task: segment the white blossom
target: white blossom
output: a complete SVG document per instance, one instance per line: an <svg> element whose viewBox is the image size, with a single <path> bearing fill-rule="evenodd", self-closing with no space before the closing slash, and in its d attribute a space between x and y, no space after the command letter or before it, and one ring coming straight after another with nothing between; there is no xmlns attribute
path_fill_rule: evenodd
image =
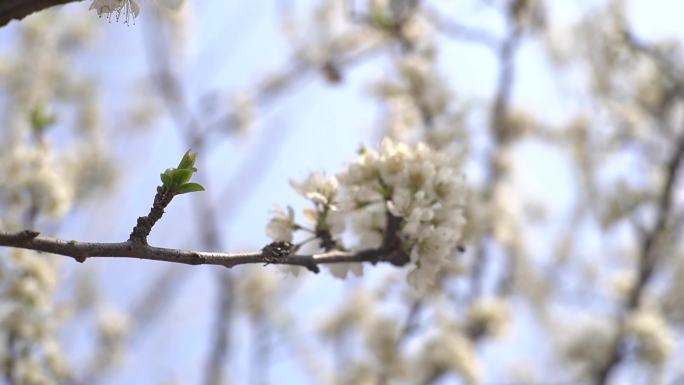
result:
<svg viewBox="0 0 684 385"><path fill-rule="evenodd" d="M275 241L283 241L292 242L293 238L293 231L298 227L294 221L294 211L292 207L288 206L287 208L287 212L283 211L280 207L274 207L273 212L276 215L271 219L267 225L266 230L267 235Z"/></svg>
<svg viewBox="0 0 684 385"><path fill-rule="evenodd" d="M327 228L331 235L335 236L343 233L346 227L346 215L338 210L330 210L326 216L326 222Z"/></svg>
<svg viewBox="0 0 684 385"><path fill-rule="evenodd" d="M642 309L630 315L626 323L626 331L637 341L637 350L639 355L644 361L657 366L664 364L676 347L675 342L675 338L667 323L659 313L654 311Z"/></svg>
<svg viewBox="0 0 684 385"><path fill-rule="evenodd" d="M375 205L353 213L352 216L352 228L357 236L357 247L363 249L380 247L382 241L384 228L386 219L386 215L382 206Z"/></svg>
<svg viewBox="0 0 684 385"><path fill-rule="evenodd" d="M317 204L330 205L334 202L337 192L338 184L337 179L334 177L326 179L322 174L315 172L310 174L308 178L302 182L290 181L291 186L301 195Z"/></svg>
<svg viewBox="0 0 684 385"><path fill-rule="evenodd" d="M135 18L139 15L140 8L136 0L95 0L91 3L90 10L95 10L100 18L103 14L110 18L113 13L117 20L122 16L123 16L126 23L131 15Z"/></svg>

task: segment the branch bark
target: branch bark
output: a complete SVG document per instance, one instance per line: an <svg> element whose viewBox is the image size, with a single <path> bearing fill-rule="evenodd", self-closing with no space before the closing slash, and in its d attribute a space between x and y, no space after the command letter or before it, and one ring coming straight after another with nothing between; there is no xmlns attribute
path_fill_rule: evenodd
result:
<svg viewBox="0 0 684 385"><path fill-rule="evenodd" d="M5 246L38 251L67 256L73 258L79 262L83 262L87 259L96 257L133 258L193 265L218 265L230 268L238 265L259 263L301 266L315 273L319 272L319 265L337 263L388 262L395 265L399 264L396 257L397 250L384 248L372 249L367 249L355 252L332 251L319 254L303 255L274 255L265 247L263 251L239 253L211 252L154 247L143 243L130 241L115 243L104 243L82 242L40 236L38 231L25 230L18 232L0 232L0 246Z"/></svg>
<svg viewBox="0 0 684 385"><path fill-rule="evenodd" d="M139 217L136 224L129 237L129 241L145 244L147 243L147 238L156 222L164 215L164 210L172 200L174 196L171 191L163 190L158 192L155 196L152 208L147 216Z"/></svg>
<svg viewBox="0 0 684 385"><path fill-rule="evenodd" d="M54 6L66 4L72 2L81 1L83 0L2 0L0 3L0 28L6 25L13 20L20 20L31 14Z"/></svg>

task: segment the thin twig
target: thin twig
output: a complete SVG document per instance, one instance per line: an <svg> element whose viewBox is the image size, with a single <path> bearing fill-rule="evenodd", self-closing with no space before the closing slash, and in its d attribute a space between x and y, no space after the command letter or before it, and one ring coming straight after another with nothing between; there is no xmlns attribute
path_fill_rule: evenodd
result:
<svg viewBox="0 0 684 385"><path fill-rule="evenodd" d="M237 253L211 252L154 247L146 244L130 241L115 243L102 243L70 241L56 238L39 236L38 232L30 230L26 230L18 232L0 232L0 246L6 246L32 250L67 256L73 258L80 263L89 258L101 257L124 258L133 258L193 265L218 265L231 268L238 265L259 263L266 264L277 264L299 266L305 267L313 272L319 272L318 264L366 262L389 262L395 265L401 265L404 260L399 261L397 257L397 250L383 248L362 250L355 252L332 251L324 253L307 255L291 255L277 256L267 251Z"/></svg>

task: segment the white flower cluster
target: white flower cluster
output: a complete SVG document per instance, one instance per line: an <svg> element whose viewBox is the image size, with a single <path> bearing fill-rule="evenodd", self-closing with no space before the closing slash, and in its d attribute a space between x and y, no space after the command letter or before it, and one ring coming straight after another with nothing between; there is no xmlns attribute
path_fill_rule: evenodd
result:
<svg viewBox="0 0 684 385"><path fill-rule="evenodd" d="M449 155L435 151L422 144L412 147L385 139L379 152L364 150L359 159L348 166L347 170L338 177L345 190L341 206L347 210L356 210L359 217L356 222L359 233L374 230L378 224L377 202L381 208L400 220L399 237L403 247L415 267L409 276L409 282L420 291L434 285L436 274L446 266L460 239L465 220L464 216L465 192L463 177L457 167L457 161ZM386 230L386 223L382 223L381 232Z"/></svg>
<svg viewBox="0 0 684 385"><path fill-rule="evenodd" d="M317 225L311 232L316 236L326 235L334 240L327 245L333 248L341 246L339 238L343 231L346 219L353 218L355 234L359 240L358 248L382 248L385 238L396 239L414 267L409 276L409 282L421 291L433 286L439 271L446 267L460 240L465 221L464 216L465 191L463 177L458 168L456 159L444 153L435 151L422 144L412 147L385 139L379 152L367 149L336 178L326 179L314 172L304 183L293 183L293 187L302 195L314 203L315 210L306 210L305 215ZM267 233L272 239L280 241L292 241L294 230L308 229L295 223L293 209L289 207L287 212L279 209L267 227ZM393 234L387 234L389 222L395 222L389 231L397 231ZM339 271L337 275L346 275L346 271ZM352 266L335 268L347 269Z"/></svg>

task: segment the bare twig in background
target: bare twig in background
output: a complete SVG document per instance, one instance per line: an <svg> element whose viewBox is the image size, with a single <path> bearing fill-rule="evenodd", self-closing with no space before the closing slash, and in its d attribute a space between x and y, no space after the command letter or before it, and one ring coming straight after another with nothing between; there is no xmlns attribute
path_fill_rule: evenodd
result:
<svg viewBox="0 0 684 385"><path fill-rule="evenodd" d="M622 312L618 318L618 325L621 330L625 318L629 312L638 308L641 296L655 270L658 259L657 249L659 240L666 231L668 220L672 214L674 200L673 196L677 178L684 158L684 135L682 135L676 143L672 155L665 166L666 178L661 190L657 205L656 221L653 229L646 234L642 242L638 260L637 279L629 293ZM594 383L600 385L607 384L611 374L623 359L626 341L622 334L615 342L612 348L610 357L607 361L606 365L599 370Z"/></svg>
<svg viewBox="0 0 684 385"><path fill-rule="evenodd" d="M503 150L510 145L509 135L507 135L510 128L507 120L510 118L510 97L514 81L515 67L515 55L522 38L522 30L520 26L515 23L506 41L502 44L499 55L500 68L498 85L491 117L491 130L497 145L490 158L490 185L489 194L493 193L494 184L502 179L503 169L497 164L496 157L496 153ZM509 293L514 282L515 278L515 255L510 254L507 268L504 273L504 277L500 281L498 289L501 293L505 294Z"/></svg>
<svg viewBox="0 0 684 385"><path fill-rule="evenodd" d="M626 348L626 343L623 329L625 320L629 313L639 308L642 295L652 276L657 266L659 255L658 247L662 237L664 237L668 227L668 222L674 215L674 195L678 177L684 161L684 134L675 140L670 157L663 166L665 181L660 189L656 203L655 223L651 230L644 234L638 256L636 281L627 294L626 300L616 321L620 334L612 346L610 356L606 363L597 373L594 384L602 385L607 384L614 369L623 361ZM625 28L623 35L629 48L653 60L663 74L669 79L673 92L670 98L665 99L663 103L670 103L684 98L684 86L679 68L667 57L653 47L641 41L629 30Z"/></svg>
<svg viewBox="0 0 684 385"><path fill-rule="evenodd" d="M230 326L232 323L232 313L234 306L233 301L234 283L232 277L224 271L218 277L219 283L217 296L218 302L217 310L214 317L214 321L213 334L210 340L210 349L206 365L204 384L211 385L224 383L223 378L223 368L230 351Z"/></svg>
<svg viewBox="0 0 684 385"><path fill-rule="evenodd" d="M149 290L143 295L138 303L133 307L131 316L134 321L135 328L133 338L144 335L143 331L156 320L172 298L170 294L179 287L179 282L183 282L181 278L184 274L184 271L176 266L171 266L156 275L155 279L149 284Z"/></svg>
<svg viewBox="0 0 684 385"><path fill-rule="evenodd" d="M490 151L488 159L488 178L484 188L485 194L491 200L494 193L495 184L502 179L504 170L497 163L497 154L510 143L507 139L507 122L510 112L510 96L513 88L515 72L515 56L523 36L521 28L514 19L512 15L508 13L508 21L510 25L509 34L501 44L496 44L499 48L498 53L499 69L498 80L492 108L489 115L490 123L489 129L495 145ZM481 236L482 240L476 250L476 256L472 270L472 287L471 300L483 294L484 286L484 271L489 259L486 249L486 240L493 234L490 227ZM510 261L508 268L505 272L498 289L501 293L508 293L512 284L514 264Z"/></svg>
<svg viewBox="0 0 684 385"><path fill-rule="evenodd" d="M500 44L500 39L486 30L481 29L460 24L455 21L447 19L438 11L424 5L423 11L427 19L434 27L439 32L447 36L457 40L471 43L480 44L494 51L499 50Z"/></svg>

